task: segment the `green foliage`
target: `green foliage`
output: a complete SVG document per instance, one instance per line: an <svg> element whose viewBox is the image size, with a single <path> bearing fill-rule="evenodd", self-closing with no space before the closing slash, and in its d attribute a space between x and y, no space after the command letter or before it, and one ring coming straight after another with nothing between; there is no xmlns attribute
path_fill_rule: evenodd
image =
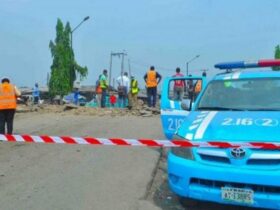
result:
<svg viewBox="0 0 280 210"><path fill-rule="evenodd" d="M280 59L280 47L278 44L275 48L275 57L274 55L275 59ZM280 71L280 67L273 67L271 68L275 71Z"/></svg>
<svg viewBox="0 0 280 210"><path fill-rule="evenodd" d="M53 60L51 67L51 75L49 83L49 87L50 95L53 96L58 95L63 96L71 92L73 88L73 84L76 79L76 75L79 74L81 78L86 78L88 71L87 67L81 67L76 63L73 50L71 48L71 28L69 22L64 26L61 20L58 19L56 27L56 37L54 42L50 40L49 46Z"/></svg>

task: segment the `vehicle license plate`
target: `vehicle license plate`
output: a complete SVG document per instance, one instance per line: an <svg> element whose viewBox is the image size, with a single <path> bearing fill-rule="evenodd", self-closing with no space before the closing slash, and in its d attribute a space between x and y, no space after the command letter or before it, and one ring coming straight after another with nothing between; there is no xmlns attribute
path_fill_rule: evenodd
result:
<svg viewBox="0 0 280 210"><path fill-rule="evenodd" d="M254 194L255 193L251 190L237 188L223 187L222 188L222 199L227 201L231 201L241 203L249 204L253 204L254 200L253 201Z"/></svg>

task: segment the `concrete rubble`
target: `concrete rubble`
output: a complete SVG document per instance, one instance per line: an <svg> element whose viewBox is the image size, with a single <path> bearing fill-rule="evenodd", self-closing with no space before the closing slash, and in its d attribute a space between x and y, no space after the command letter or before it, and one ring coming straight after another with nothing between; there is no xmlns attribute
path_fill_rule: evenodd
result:
<svg viewBox="0 0 280 210"><path fill-rule="evenodd" d="M161 114L160 113L160 109L159 107L153 108L149 107L141 100L140 99L137 108L135 108L130 110L126 108L103 108L105 109L100 108L96 108L80 106L77 106L73 104L57 105L44 104L38 105L21 105L23 104L18 105L17 109L17 113L35 112L42 113L59 113L68 114L81 115L102 116L106 116L106 115L114 117L115 116L133 116L150 117Z"/></svg>

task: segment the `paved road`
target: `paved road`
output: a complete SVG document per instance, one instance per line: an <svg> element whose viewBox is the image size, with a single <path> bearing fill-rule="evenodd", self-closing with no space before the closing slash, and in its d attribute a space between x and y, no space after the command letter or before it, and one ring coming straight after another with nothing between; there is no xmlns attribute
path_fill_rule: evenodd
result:
<svg viewBox="0 0 280 210"><path fill-rule="evenodd" d="M0 209L9 210L27 209L32 210L47 210L51 209L62 210L93 210L105 210L109 209L124 210L184 210L177 198L169 189L167 183L165 157L158 161L160 153L157 149L143 148L131 148L67 145L28 144L10 143L1 143L0 148ZM159 117L148 118L134 117L101 117L60 114L48 114L31 113L18 115L15 124L15 132L21 134L25 133L32 134L63 135L105 137L144 138L163 138ZM230 210L249 210L246 208L241 208L234 206L226 206L208 203L202 203L197 207L186 210ZM153 175L156 170L156 176Z"/></svg>
<svg viewBox="0 0 280 210"><path fill-rule="evenodd" d="M71 210L79 209L84 210L92 209L96 210L113 209L125 210L149 208L154 209L151 205L141 202L145 195L159 158L159 150L147 148L131 148L65 145L26 144L12 143L1 143L0 148L0 209L11 210L23 209L34 210L64 209ZM15 133L86 136L90 135L95 137L154 138L163 138L158 116L154 118L118 117L70 116L62 114L38 114L34 113L17 116Z"/></svg>

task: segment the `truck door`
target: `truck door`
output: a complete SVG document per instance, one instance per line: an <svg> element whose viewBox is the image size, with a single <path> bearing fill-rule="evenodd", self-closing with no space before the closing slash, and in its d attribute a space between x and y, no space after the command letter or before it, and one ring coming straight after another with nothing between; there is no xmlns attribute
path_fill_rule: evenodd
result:
<svg viewBox="0 0 280 210"><path fill-rule="evenodd" d="M195 93L195 88L200 80L201 90L204 89L206 81L203 77L183 77L179 78L173 77L171 78L166 78L163 83L163 86L161 96L161 118L163 130L165 135L167 139L172 139L173 135L180 126L185 119L189 113L189 111L184 110L181 108L181 104L182 100L189 99L194 102L198 95L197 88Z"/></svg>

